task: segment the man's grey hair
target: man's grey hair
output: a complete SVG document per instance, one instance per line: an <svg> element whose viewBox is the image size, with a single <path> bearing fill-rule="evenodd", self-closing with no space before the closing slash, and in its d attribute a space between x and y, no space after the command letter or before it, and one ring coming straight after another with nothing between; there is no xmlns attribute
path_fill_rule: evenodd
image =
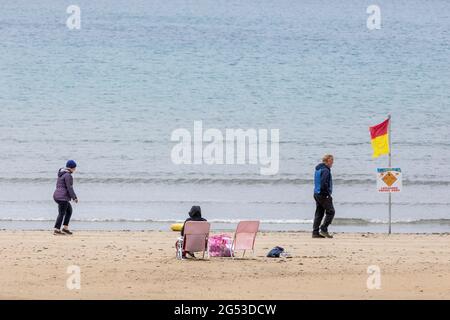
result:
<svg viewBox="0 0 450 320"><path fill-rule="evenodd" d="M334 159L334 156L330 154L327 154L323 156L322 161L324 163L328 162L328 160L333 159Z"/></svg>

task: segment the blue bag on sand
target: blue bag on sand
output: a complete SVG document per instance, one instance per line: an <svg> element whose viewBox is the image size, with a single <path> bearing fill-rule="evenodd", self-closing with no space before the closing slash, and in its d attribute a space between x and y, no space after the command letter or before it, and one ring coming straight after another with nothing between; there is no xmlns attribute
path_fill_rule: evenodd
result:
<svg viewBox="0 0 450 320"><path fill-rule="evenodd" d="M272 258L279 258L282 253L284 252L284 248L277 246L268 252L267 257Z"/></svg>

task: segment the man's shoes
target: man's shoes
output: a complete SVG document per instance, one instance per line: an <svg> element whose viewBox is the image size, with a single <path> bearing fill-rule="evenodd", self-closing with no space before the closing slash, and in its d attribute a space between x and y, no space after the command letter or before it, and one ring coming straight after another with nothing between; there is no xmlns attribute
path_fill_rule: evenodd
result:
<svg viewBox="0 0 450 320"><path fill-rule="evenodd" d="M323 231L320 231L320 235L325 238L333 238L333 236L327 232Z"/></svg>
<svg viewBox="0 0 450 320"><path fill-rule="evenodd" d="M61 232L63 231L58 230L54 230L53 235L63 235L64 237L65 233Z"/></svg>
<svg viewBox="0 0 450 320"><path fill-rule="evenodd" d="M316 233L313 233L312 236L312 238L326 238L320 234Z"/></svg>

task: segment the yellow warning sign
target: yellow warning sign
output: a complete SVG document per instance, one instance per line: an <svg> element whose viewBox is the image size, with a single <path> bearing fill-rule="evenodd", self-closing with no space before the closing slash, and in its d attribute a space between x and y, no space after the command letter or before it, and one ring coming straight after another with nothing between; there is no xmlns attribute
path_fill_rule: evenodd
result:
<svg viewBox="0 0 450 320"><path fill-rule="evenodd" d="M386 193L393 192L400 192L402 188L402 173L400 168L377 168L377 186L378 192Z"/></svg>
<svg viewBox="0 0 450 320"><path fill-rule="evenodd" d="M391 187L397 180L397 179L394 174L390 173L392 172L387 172L382 178L382 179L387 186Z"/></svg>

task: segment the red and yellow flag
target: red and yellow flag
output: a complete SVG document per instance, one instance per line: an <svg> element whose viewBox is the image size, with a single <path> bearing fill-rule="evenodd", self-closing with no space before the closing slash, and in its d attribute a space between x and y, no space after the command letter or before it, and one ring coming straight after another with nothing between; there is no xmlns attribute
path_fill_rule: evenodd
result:
<svg viewBox="0 0 450 320"><path fill-rule="evenodd" d="M383 122L369 128L371 136L371 142L373 149L373 157L376 158L382 155L390 154L389 139L390 139L388 131L389 125L389 118Z"/></svg>

